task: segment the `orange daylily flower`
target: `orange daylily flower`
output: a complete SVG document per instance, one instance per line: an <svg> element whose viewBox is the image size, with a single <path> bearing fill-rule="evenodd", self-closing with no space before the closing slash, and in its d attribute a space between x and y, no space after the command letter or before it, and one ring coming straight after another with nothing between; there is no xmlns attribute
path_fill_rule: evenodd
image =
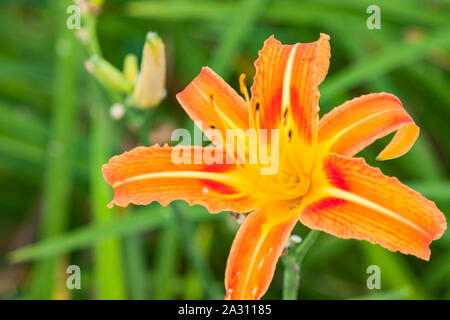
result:
<svg viewBox="0 0 450 320"><path fill-rule="evenodd" d="M166 146L140 147L111 159L103 168L104 177L114 188L113 204L124 207L130 203L145 205L158 200L163 206L176 199L183 199L192 204L202 204L212 213L229 210L248 214L235 237L227 263L225 279L227 299L260 299L267 290L286 241L298 221L310 228L323 231L339 237L366 240L390 250L412 255L429 260L431 241L440 238L446 228L446 219L434 203L401 183L395 178L385 176L378 168L370 167L363 159L352 157L376 140L396 131L392 140L376 159L383 160L399 157L411 148L418 136L420 130L395 96L385 93L368 94L346 102L319 119L319 85L324 79L328 71L330 55L329 36L322 33L316 42L283 45L272 37L266 40L255 64L256 72L250 98L241 77L241 87L245 100L209 68L203 68L201 72L176 98L194 121L202 121L204 133L210 138L212 127L225 135L226 129L279 129L280 166L278 172L272 175L261 175L258 169L262 164L244 164L237 161L225 164L174 164L171 160L172 147ZM220 142L214 147L183 147L184 151L209 152L219 156L237 158L235 153L230 155Z"/></svg>

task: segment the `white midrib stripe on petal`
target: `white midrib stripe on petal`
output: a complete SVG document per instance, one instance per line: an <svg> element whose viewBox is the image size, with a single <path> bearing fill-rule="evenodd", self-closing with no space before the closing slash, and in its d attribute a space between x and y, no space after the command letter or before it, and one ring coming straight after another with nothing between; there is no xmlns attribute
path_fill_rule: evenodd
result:
<svg viewBox="0 0 450 320"><path fill-rule="evenodd" d="M284 112L285 108L289 106L291 101L290 100L290 89L291 85L292 71L294 63L294 60L298 44L296 44L291 51L287 62L283 80L282 99L282 104L281 109L282 113Z"/></svg>
<svg viewBox="0 0 450 320"><path fill-rule="evenodd" d="M354 122L350 125L346 127L333 136L332 140L332 143L336 142L340 137L350 130L362 124L363 123L386 113L399 111L396 109L388 109L375 113L371 114L359 120Z"/></svg>
<svg viewBox="0 0 450 320"><path fill-rule="evenodd" d="M172 171L168 172L158 172L138 175L133 177L122 180L114 183L113 188L115 188L126 183L149 179L174 178L182 178L203 179L212 180L222 182L226 182L235 183L240 179L227 175L221 174L208 172L194 171Z"/></svg>
<svg viewBox="0 0 450 320"><path fill-rule="evenodd" d="M328 194L335 197L347 200L351 202L356 203L384 214L394 219L412 227L413 228L422 233L427 237L430 235L423 229L417 225L408 220L396 213L382 206L364 198L356 195L352 193L338 189L332 188L325 188L323 191Z"/></svg>
<svg viewBox="0 0 450 320"><path fill-rule="evenodd" d="M251 271L252 271L256 262L256 258L259 252L262 245L263 245L266 238L268 234L268 231L264 230L264 228L263 227L262 236L259 237L258 242L253 252L249 266L246 271L245 276L242 292L247 292L247 290L249 279L251 275ZM254 293L252 287L252 298L254 298ZM257 287L256 290L258 289Z"/></svg>

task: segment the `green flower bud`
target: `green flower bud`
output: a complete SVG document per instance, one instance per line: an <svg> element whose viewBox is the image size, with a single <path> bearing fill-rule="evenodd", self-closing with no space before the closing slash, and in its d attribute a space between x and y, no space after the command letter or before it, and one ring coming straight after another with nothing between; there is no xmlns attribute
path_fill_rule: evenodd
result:
<svg viewBox="0 0 450 320"><path fill-rule="evenodd" d="M119 92L128 93L132 91L133 86L120 71L107 61L96 55L94 55L88 60L87 65L87 69L97 78L100 83L109 88Z"/></svg>

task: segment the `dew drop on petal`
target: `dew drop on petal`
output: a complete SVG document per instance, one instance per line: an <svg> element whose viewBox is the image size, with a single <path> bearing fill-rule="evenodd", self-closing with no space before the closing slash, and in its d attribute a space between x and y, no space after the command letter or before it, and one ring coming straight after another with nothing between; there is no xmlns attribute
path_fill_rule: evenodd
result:
<svg viewBox="0 0 450 320"><path fill-rule="evenodd" d="M261 269L263 266L265 259L265 258L266 257L262 258L258 266L258 269Z"/></svg>
<svg viewBox="0 0 450 320"><path fill-rule="evenodd" d="M253 299L256 295L258 287L256 285L254 288L253 286L252 293L252 294Z"/></svg>

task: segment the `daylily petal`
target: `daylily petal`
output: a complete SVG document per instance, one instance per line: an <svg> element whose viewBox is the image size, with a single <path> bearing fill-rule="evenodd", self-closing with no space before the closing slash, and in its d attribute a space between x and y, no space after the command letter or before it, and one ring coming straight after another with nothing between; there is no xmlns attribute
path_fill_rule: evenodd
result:
<svg viewBox="0 0 450 320"><path fill-rule="evenodd" d="M176 95L179 102L191 118L195 121L202 121L202 131L211 139L209 132L211 128L220 130L223 137L225 137L226 129L238 129L248 130L248 106L244 99L235 92L224 80L208 67L204 67L198 76L181 92Z"/></svg>
<svg viewBox="0 0 450 320"><path fill-rule="evenodd" d="M219 148L209 148L185 146L181 147L172 147L155 145L151 147L138 147L121 155L111 158L109 163L103 166L103 174L106 180L114 189L114 198L110 205L126 206L130 203L141 205L146 205L156 200L166 207L171 201L180 199L185 200L191 205L198 204L204 206L212 213L228 210L239 212L247 212L255 209L255 200L249 195L252 190L240 176L234 164L226 164L226 156ZM214 156L216 152L221 152L220 156L223 160L223 164L206 164L198 156L207 151ZM188 164L180 163L178 157L175 162L172 153L184 156Z"/></svg>
<svg viewBox="0 0 450 320"><path fill-rule="evenodd" d="M267 290L273 277L276 265L290 234L298 220L298 210L291 210L290 206L285 203L273 203L251 213L246 217L235 238L228 258L225 279L226 290L227 290L225 298L234 300L239 299L258 299L262 297Z"/></svg>
<svg viewBox="0 0 450 320"><path fill-rule="evenodd" d="M287 116L293 117L304 139L310 143L313 139L318 123L318 103L319 95L318 86L323 80L328 71L330 54L329 35L321 34L319 40L311 43L298 43L294 45L283 45L272 36L265 41L263 48L259 53L259 58L255 61L256 72L253 85L251 89L252 95L252 104L254 109L259 102L260 122L260 128L279 128L286 108L288 107Z"/></svg>
<svg viewBox="0 0 450 320"><path fill-rule="evenodd" d="M390 94L384 93L376 93L362 96L346 102L342 105L334 109L327 114L320 120L319 133L319 142L323 152L337 153L342 155L353 156L376 140L398 130L391 142L380 154L377 159L384 160L395 158L401 156L409 150L417 139L419 133L419 129L403 107L399 99Z"/></svg>
<svg viewBox="0 0 450 320"><path fill-rule="evenodd" d="M259 57L255 63L256 71L253 85L251 89L252 95L251 103L252 107L252 114L251 119L257 127L268 130L267 137L271 134L270 129L282 129L280 133L281 141L289 141L292 147L306 155L310 152L310 148L316 144L319 119L318 115L319 107L318 103L320 95L318 87L325 77L328 71L330 55L329 36L325 34L320 34L320 38L316 41L311 43L298 43L294 45L283 45L273 37L265 41L263 49L259 53ZM312 165L312 161L308 161L311 157L306 157L302 163L302 170L308 172Z"/></svg>
<svg viewBox="0 0 450 320"><path fill-rule="evenodd" d="M354 238L378 244L390 250L414 255L428 261L430 254L429 246L432 240L440 238L446 228L446 222L444 216L434 203L413 190L402 184L396 178L384 176L379 169L367 165L363 158L350 158L334 154L326 157L323 161L321 168L317 168L314 173L311 192L304 198L304 208L301 213L300 220L303 224L313 229L318 229L342 238Z"/></svg>

